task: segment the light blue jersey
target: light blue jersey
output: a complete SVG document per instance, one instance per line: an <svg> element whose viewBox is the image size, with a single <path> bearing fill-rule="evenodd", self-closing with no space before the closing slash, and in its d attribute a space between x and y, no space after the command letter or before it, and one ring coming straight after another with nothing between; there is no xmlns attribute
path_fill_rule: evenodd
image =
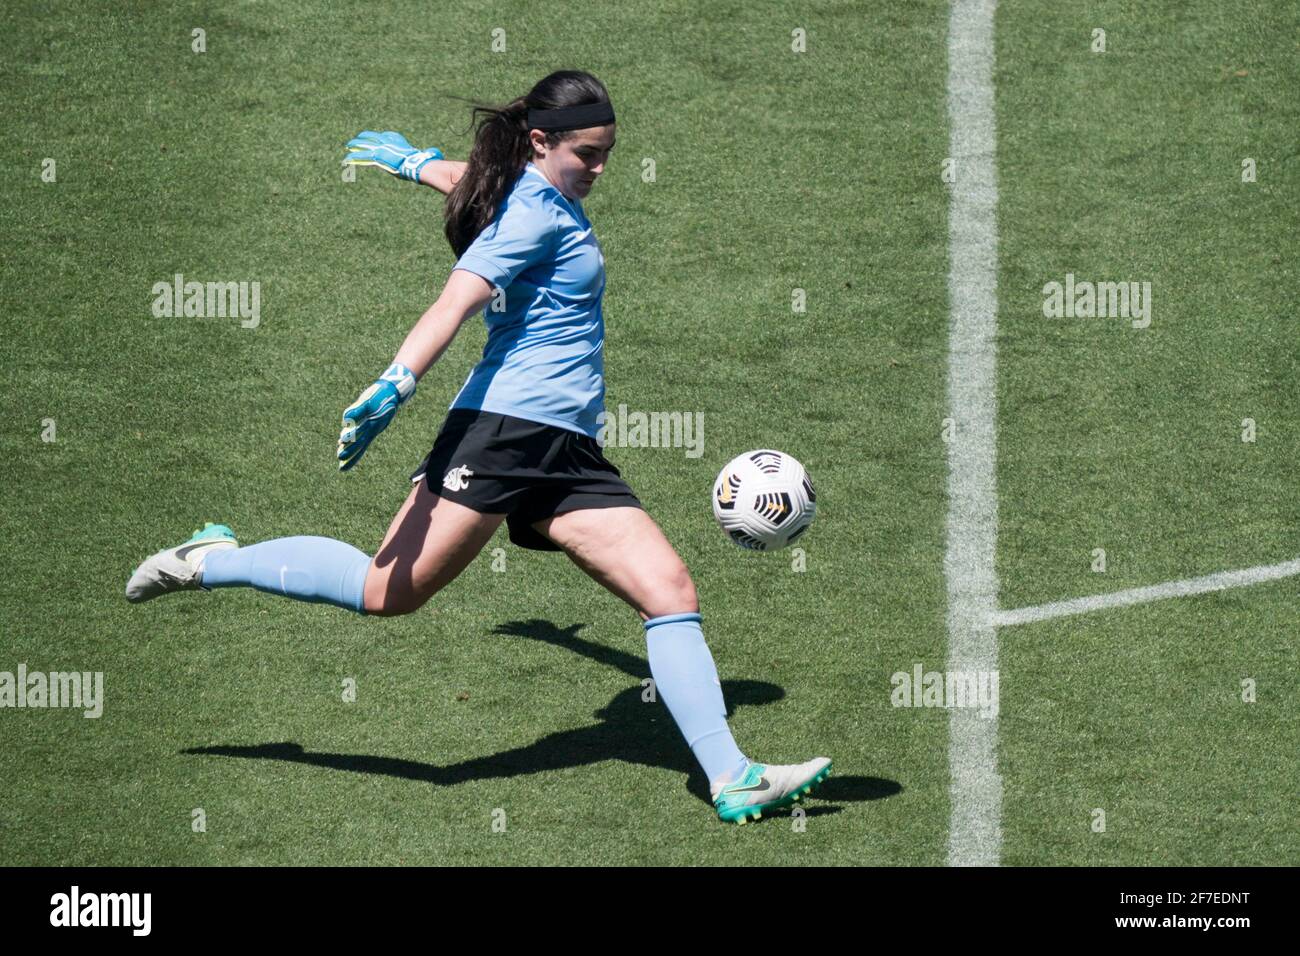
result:
<svg viewBox="0 0 1300 956"><path fill-rule="evenodd" d="M450 407L479 409L547 424L597 437L599 416L604 408L602 297L605 285L604 256L579 201L567 199L530 161L500 206L492 223L484 229L453 267L475 273L504 292L504 302L489 302L483 313L490 334L481 358Z"/></svg>

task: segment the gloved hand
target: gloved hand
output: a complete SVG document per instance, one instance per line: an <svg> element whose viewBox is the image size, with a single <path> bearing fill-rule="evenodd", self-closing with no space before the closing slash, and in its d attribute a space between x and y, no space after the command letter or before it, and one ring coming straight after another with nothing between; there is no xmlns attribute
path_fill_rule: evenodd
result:
<svg viewBox="0 0 1300 956"><path fill-rule="evenodd" d="M337 455L341 472L348 470L360 460L371 442L389 423L400 406L406 402L415 391L416 377L404 365L393 363L375 383L368 387L352 405L344 411Z"/></svg>
<svg viewBox="0 0 1300 956"><path fill-rule="evenodd" d="M346 165L371 165L380 167L394 175L418 183L420 168L430 161L443 158L443 153L439 149L417 150L399 133L391 131L379 133L367 130L348 142L349 156L342 161Z"/></svg>

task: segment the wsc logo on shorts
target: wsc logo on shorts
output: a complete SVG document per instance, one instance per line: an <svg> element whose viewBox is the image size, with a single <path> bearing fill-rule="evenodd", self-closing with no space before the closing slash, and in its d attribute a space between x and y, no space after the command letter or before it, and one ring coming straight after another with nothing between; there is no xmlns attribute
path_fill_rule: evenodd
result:
<svg viewBox="0 0 1300 956"><path fill-rule="evenodd" d="M465 490L468 486L468 478L475 473L466 466L462 465L451 469L446 474L443 480L443 486L450 490Z"/></svg>

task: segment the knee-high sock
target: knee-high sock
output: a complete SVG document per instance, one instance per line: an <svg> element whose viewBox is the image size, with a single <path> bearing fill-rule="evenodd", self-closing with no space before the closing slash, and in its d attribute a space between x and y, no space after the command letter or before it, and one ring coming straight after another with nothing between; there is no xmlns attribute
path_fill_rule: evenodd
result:
<svg viewBox="0 0 1300 956"><path fill-rule="evenodd" d="M199 582L204 589L246 586L308 602L327 603L365 614L363 591L371 558L352 545L333 539L315 536L296 536L265 541L241 548L210 551L204 559Z"/></svg>
<svg viewBox="0 0 1300 956"><path fill-rule="evenodd" d="M700 613L683 613L656 617L645 622L649 664L656 688L712 785L719 780L730 781L742 774L748 762L736 744L726 722L726 709L714 661L702 634Z"/></svg>

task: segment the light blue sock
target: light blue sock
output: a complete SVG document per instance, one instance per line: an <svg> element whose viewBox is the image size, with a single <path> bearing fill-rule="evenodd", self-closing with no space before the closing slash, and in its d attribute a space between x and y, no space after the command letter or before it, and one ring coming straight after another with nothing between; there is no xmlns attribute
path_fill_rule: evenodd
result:
<svg viewBox="0 0 1300 956"><path fill-rule="evenodd" d="M312 603L328 603L364 614L364 585L371 558L352 545L333 539L316 536L296 536L266 541L234 549L217 549L208 553L203 562L200 583L205 589L246 586Z"/></svg>
<svg viewBox="0 0 1300 956"><path fill-rule="evenodd" d="M719 778L729 781L737 778L748 767L748 761L737 746L726 722L726 709L714 661L703 637L700 613L682 613L656 617L645 622L648 659L657 692L666 705L711 784Z"/></svg>

